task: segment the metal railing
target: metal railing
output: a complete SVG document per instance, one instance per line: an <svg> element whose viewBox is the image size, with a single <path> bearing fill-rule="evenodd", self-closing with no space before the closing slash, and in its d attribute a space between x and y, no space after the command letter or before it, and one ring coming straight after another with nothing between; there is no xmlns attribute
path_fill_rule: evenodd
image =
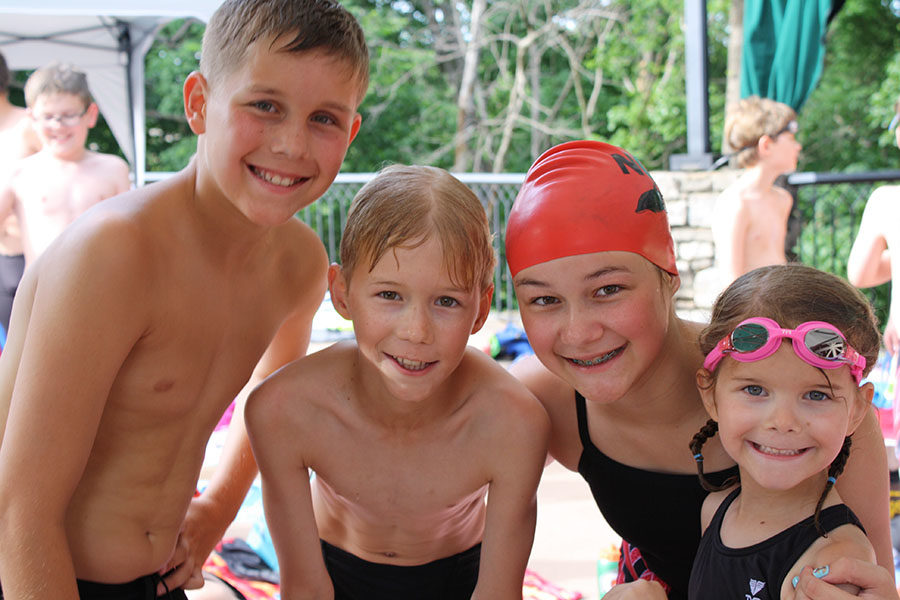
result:
<svg viewBox="0 0 900 600"><path fill-rule="evenodd" d="M511 280L505 258L502 235L505 230L507 216L520 186L524 179L524 174L480 174L461 173L454 175L471 188L485 207L494 236L493 243L498 259L494 275L494 286L493 309L499 311L515 310L517 306ZM375 173L357 173L353 174L339 174L336 180L320 200L302 210L298 216L318 233L324 244L331 261L338 261L341 234L352 199L362 186L373 177Z"/></svg>
<svg viewBox="0 0 900 600"><path fill-rule="evenodd" d="M846 261L868 197L878 185L900 181L900 170L856 173L794 173L787 177L785 185L791 192L795 200L789 227L788 248L793 259L846 277ZM502 237L508 214L525 174L454 174L470 187L481 200L488 214L495 237L493 241L498 257L498 265L494 275L495 290L493 308L499 311L515 310L517 306L505 257ZM334 183L319 201L301 211L298 215L319 234L332 261L338 261L340 239L348 208L359 189L376 174L372 173L338 174ZM881 319L885 320L890 284L864 291L875 305ZM148 173L148 180L157 180L169 175Z"/></svg>
<svg viewBox="0 0 900 600"><path fill-rule="evenodd" d="M881 185L900 181L900 170L883 170L879 171L852 173L794 173L787 178L787 186L795 199L788 239L793 258L811 266L846 277L849 252L856 235L865 205L873 190ZM863 291L873 303L881 323L886 320L890 293L890 283ZM900 202L900 193L896 201Z"/></svg>

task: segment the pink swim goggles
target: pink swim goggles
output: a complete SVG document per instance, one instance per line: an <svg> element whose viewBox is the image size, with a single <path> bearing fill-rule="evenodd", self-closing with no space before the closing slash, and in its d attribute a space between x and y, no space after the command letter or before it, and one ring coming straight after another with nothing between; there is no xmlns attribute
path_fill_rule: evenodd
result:
<svg viewBox="0 0 900 600"><path fill-rule="evenodd" d="M831 324L819 321L811 321L803 323L794 329L783 329L774 320L761 317L752 317L741 322L731 334L722 339L706 357L703 367L712 372L727 354L736 360L742 362L754 362L768 357L776 352L784 338L790 338L796 355L810 365L824 369L836 369L845 364L849 365L851 374L859 386L866 363L866 359L850 346L841 332Z"/></svg>

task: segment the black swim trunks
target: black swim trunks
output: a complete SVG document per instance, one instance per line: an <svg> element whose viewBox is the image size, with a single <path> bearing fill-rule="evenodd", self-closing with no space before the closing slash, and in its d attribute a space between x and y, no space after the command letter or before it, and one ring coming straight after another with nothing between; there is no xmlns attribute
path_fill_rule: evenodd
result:
<svg viewBox="0 0 900 600"><path fill-rule="evenodd" d="M481 543L459 554L421 565L411 566L401 566L369 562L323 541L321 545L327 569L333 582L336 600L469 600L477 582L480 557Z"/></svg>
<svg viewBox="0 0 900 600"><path fill-rule="evenodd" d="M10 316L13 300L17 290L18 285L24 272L25 264L24 255L0 255L0 324L3 328L3 331L8 333Z"/></svg>
<svg viewBox="0 0 900 600"><path fill-rule="evenodd" d="M151 574L137 579L131 582L120 584L105 584L79 580L77 582L80 600L155 600L159 598L163 600L188 600L183 589L176 589L168 592L158 597L156 593L157 586L161 579L159 575ZM0 600L3 598L2 590L0 590Z"/></svg>

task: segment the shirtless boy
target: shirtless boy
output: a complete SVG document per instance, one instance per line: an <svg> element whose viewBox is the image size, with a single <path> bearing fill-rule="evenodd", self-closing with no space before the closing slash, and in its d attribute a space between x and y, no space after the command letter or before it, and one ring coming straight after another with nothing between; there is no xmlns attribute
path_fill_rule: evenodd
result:
<svg viewBox="0 0 900 600"><path fill-rule="evenodd" d="M13 311L11 333L0 362L0 547L0 581L7 599L71 600L80 598L155 598L158 589L172 598L185 598L181 587L201 586L200 566L237 510L255 473L248 442L242 455L244 469L192 501L208 438L224 411L252 375L257 377L304 353L313 317L326 289L327 256L315 233L292 216L320 197L333 180L361 122L357 109L368 83L368 54L360 25L336 2L328 0L226 0L214 14L205 33L200 71L187 77L183 90L187 120L198 137L197 154L183 171L168 179L97 204L60 235L25 273Z"/></svg>
<svg viewBox="0 0 900 600"><path fill-rule="evenodd" d="M772 100L753 96L742 100L729 114L726 125L726 138L730 146L735 149L732 161L745 170L735 182L722 192L715 205L712 226L715 244L716 262L720 275L722 289L740 275L761 266L786 263L785 244L788 218L792 207L792 198L786 190L773 184L780 175L795 171L801 146L795 137L797 130L796 114L789 106Z"/></svg>
<svg viewBox="0 0 900 600"><path fill-rule="evenodd" d="M876 286L889 281L900 282L900 261L891 261L891 249L896 254L900 248L900 187L896 185L885 185L877 188L872 192L865 206L857 234L848 257L847 277L851 284L863 288ZM895 319L895 315L900 316L900 288L892 288L888 319L884 331L884 345L889 352L894 354L900 351L900 322ZM900 128L896 125L900 117L900 97L894 104L895 116L890 125L896 144L900 149Z"/></svg>
<svg viewBox="0 0 900 600"><path fill-rule="evenodd" d="M332 265L327 276L335 310L353 322L356 341L341 342L281 369L252 392L246 410L247 427L260 470L266 516L278 557L282 597L348 600L457 599L521 600L523 576L533 540L536 515L536 490L546 456L549 421L538 401L486 354L466 346L471 333L481 328L488 314L493 288L491 280L495 260L485 211L469 188L437 167L388 167L359 191L348 216L341 244L341 266Z"/></svg>
<svg viewBox="0 0 900 600"><path fill-rule="evenodd" d="M14 162L39 150L40 143L33 129L26 109L12 104L9 100L8 94L11 75L4 57L0 53L0 188L2 188ZM8 330L9 318L13 299L24 269L24 258L18 222L14 215L10 215L0 222L0 320L4 333Z"/></svg>
<svg viewBox="0 0 900 600"><path fill-rule="evenodd" d="M13 212L19 221L26 264L31 264L72 221L92 205L130 189L129 170L126 162L117 156L90 151L85 146L89 131L96 123L100 111L89 93L86 75L71 65L54 63L36 70L25 84L26 104L42 147L40 151L16 162L6 183L0 190L0 218Z"/></svg>

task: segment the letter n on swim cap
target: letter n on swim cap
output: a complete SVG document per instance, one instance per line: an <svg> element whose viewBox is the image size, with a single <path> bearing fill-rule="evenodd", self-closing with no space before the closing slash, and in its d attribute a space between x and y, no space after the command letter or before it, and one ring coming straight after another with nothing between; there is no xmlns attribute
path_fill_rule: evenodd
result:
<svg viewBox="0 0 900 600"><path fill-rule="evenodd" d="M662 194L642 164L622 148L596 141L580 140L557 145L543 153L530 168L509 215L506 233L506 257L513 277L524 268L563 257L605 251L625 251L637 253L667 272L677 276L674 248Z"/></svg>

